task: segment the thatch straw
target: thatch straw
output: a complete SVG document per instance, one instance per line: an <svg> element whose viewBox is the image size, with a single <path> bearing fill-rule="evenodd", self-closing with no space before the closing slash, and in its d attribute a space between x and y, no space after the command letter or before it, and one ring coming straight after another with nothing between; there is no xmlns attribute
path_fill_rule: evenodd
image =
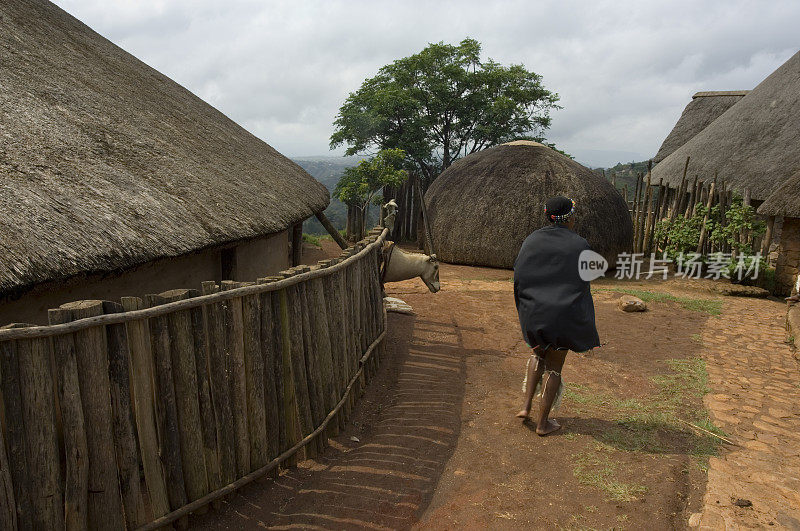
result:
<svg viewBox="0 0 800 531"><path fill-rule="evenodd" d="M749 91L717 91L713 92L699 92L695 94L690 102L685 108L678 121L670 133L665 139L653 160L657 163L665 158L696 135L746 95Z"/></svg>
<svg viewBox="0 0 800 531"><path fill-rule="evenodd" d="M770 216L778 216L800 218L800 170L791 177L776 189L756 211L760 214Z"/></svg>
<svg viewBox="0 0 800 531"><path fill-rule="evenodd" d="M4 0L0 5L0 232L3 241L0 256L0 294L82 273L111 271L230 242L278 232L326 207L329 193L305 171L184 88L117 47L51 3L42 1Z"/></svg>
<svg viewBox="0 0 800 531"><path fill-rule="evenodd" d="M523 240L533 231L547 224L543 209L547 198L564 194L577 202L576 232L586 238L594 249L613 264L619 252L630 251L632 243L632 223L624 200L609 182L578 163L547 147L534 142L518 141L488 149L466 157L456 162L436 179L425 195L438 257L447 262L508 268L512 266Z"/></svg>
<svg viewBox="0 0 800 531"><path fill-rule="evenodd" d="M678 187L687 156L691 158L689 172L703 181L712 180L716 171L735 190L741 192L750 187L753 200L764 200L781 184L800 168L800 145L797 140L800 136L800 52L798 52L726 112L658 164L653 171L654 181L661 179L673 187Z"/></svg>

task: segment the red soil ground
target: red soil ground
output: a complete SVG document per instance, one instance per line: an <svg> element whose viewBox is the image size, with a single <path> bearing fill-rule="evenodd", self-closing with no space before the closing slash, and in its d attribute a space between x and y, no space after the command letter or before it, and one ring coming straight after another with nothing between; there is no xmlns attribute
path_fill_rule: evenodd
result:
<svg viewBox="0 0 800 531"><path fill-rule="evenodd" d="M670 422L640 414L666 400L660 379L676 374L667 360L697 359L697 335L711 315L687 309L678 301L652 302L648 312L629 315L616 309L617 290L643 286L601 280L595 295L598 327L604 346L587 355L569 354L563 373L570 390L556 416L564 428L549 437L537 437L531 425L513 417L520 407L522 375L529 352L521 339L512 295L511 271L444 265L441 270L442 291L431 295L419 279L387 285L387 294L405 299L417 315L389 314L388 352L343 433L337 436L323 455L282 473L281 477L249 485L223 504L221 509L193 519L193 527L213 529L272 528L398 529L409 528L593 528L668 529L684 527L689 514L699 510L705 486L704 458L698 448L707 448L708 442ZM687 392L678 398L679 411L691 416L702 409L701 394ZM339 254L334 244L326 241L320 254ZM664 285L653 282L646 289L660 289Z"/></svg>

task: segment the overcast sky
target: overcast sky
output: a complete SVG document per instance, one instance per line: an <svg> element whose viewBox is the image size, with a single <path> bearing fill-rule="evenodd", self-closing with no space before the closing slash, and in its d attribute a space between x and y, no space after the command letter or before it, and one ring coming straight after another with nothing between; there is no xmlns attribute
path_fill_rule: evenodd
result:
<svg viewBox="0 0 800 531"><path fill-rule="evenodd" d="M699 1L674 2L616 1L493 2L461 0L453 2L352 1L170 0L56 0L57 4L130 53L188 88L287 156L340 155L327 149L334 119L346 96L386 63L422 50L430 42L456 43L468 36L482 42L484 55L504 64L519 63L542 76L545 87L560 94L563 110L556 111L547 138L586 164L609 165L653 156L695 91L751 89L800 48L800 1L759 2Z"/></svg>

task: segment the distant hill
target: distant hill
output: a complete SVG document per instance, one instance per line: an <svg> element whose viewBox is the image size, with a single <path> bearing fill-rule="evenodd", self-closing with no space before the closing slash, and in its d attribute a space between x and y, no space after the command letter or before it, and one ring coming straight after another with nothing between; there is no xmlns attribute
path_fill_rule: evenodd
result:
<svg viewBox="0 0 800 531"><path fill-rule="evenodd" d="M607 168L595 168L591 170L600 175L604 172L607 179L611 181L613 172L615 175L616 188L622 193L623 187L627 186L628 192L628 199L632 198L636 185L637 174L641 172L642 176L647 174L647 167L648 161L641 161L639 162L619 163L614 166Z"/></svg>
<svg viewBox="0 0 800 531"><path fill-rule="evenodd" d="M291 159L326 187L332 193L338 181L346 168L357 165L363 157L306 157ZM346 225L347 213L347 206L332 197L330 205L324 212L326 216L337 229L344 229ZM318 235L327 234L326 230L316 218L312 217L303 224L303 232ZM368 215L367 226L371 227L377 224L380 210L376 207L372 207Z"/></svg>

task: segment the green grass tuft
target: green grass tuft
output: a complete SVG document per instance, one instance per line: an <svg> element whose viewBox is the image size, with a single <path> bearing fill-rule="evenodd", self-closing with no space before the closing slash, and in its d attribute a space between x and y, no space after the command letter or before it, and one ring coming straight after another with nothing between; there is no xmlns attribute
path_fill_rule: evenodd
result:
<svg viewBox="0 0 800 531"><path fill-rule="evenodd" d="M303 233L302 236L302 241L304 242L321 248L321 244L320 241L325 237L319 236Z"/></svg>
<svg viewBox="0 0 800 531"><path fill-rule="evenodd" d="M627 294L635 296L641 299L645 302L656 302L660 303L667 302L676 302L683 308L689 310L716 316L721 314L723 301L717 300L698 299L679 297L666 293L624 288L595 288L594 291L608 291Z"/></svg>
<svg viewBox="0 0 800 531"><path fill-rule="evenodd" d="M619 501L634 501L648 491L645 486L618 481L615 477L617 465L610 457L603 452L604 448L598 446L597 451L574 454L575 464L573 471L574 476L582 484L596 488L606 493L610 500Z"/></svg>

